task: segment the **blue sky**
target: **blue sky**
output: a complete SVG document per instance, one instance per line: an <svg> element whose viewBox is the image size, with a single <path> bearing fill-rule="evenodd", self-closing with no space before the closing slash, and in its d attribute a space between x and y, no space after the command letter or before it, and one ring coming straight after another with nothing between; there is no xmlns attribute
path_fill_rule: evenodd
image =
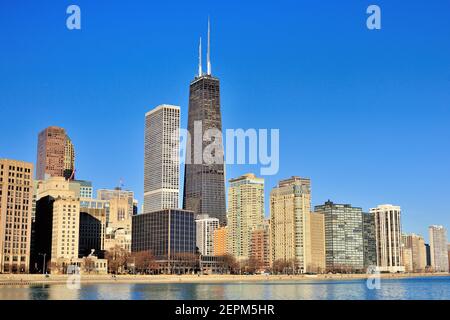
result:
<svg viewBox="0 0 450 320"><path fill-rule="evenodd" d="M143 190L143 144L145 112L162 103L181 105L183 128L187 122L188 86L196 72L198 36L206 37L207 15L212 19L212 53L213 73L222 80L222 108L224 128L280 128L280 173L266 178L266 203L271 188L281 179L294 175L312 178L313 206L330 199L339 203L348 203L368 209L384 202L402 206L404 231L421 233L427 237L427 225L442 224L449 227L450 161L450 2L446 1L285 1L169 1L64 1L14 1L0 3L0 119L3 133L0 137L0 156L35 162L38 131L50 125L65 127L76 146L78 179L91 179L97 188L116 187L122 177L126 188L134 190L141 201ZM366 28L366 7L374 2L382 9L382 30L372 32ZM82 31L70 31L65 27L66 9L71 4L79 5L82 12ZM252 171L259 172L258 167L234 165L227 168L228 179Z"/></svg>

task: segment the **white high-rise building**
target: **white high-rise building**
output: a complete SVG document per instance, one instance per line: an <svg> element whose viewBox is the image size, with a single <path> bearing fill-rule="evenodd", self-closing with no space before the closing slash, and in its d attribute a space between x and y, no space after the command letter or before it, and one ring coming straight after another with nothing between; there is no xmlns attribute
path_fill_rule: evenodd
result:
<svg viewBox="0 0 450 320"><path fill-rule="evenodd" d="M144 213L167 209L178 208L179 194L179 182L180 168L179 154L180 150L179 145L180 109L178 106L166 105L161 105L146 113L145 132L145 161L144 184Z"/></svg>
<svg viewBox="0 0 450 320"><path fill-rule="evenodd" d="M393 273L405 271L402 252L401 211L400 207L387 204L388 205L381 205L376 208L370 209L370 213L374 214L375 224L376 245L377 261L377 266L380 271L385 272L391 272Z"/></svg>
<svg viewBox="0 0 450 320"><path fill-rule="evenodd" d="M219 228L219 219L210 217L207 215L199 215L196 219L196 244L199 250L200 254L206 256L210 256L214 255L214 233L217 228Z"/></svg>
<svg viewBox="0 0 450 320"><path fill-rule="evenodd" d="M429 227L430 252L431 256L431 265L436 272L448 272L449 270L448 250L447 245L448 244L447 237L447 230L442 226L433 225Z"/></svg>

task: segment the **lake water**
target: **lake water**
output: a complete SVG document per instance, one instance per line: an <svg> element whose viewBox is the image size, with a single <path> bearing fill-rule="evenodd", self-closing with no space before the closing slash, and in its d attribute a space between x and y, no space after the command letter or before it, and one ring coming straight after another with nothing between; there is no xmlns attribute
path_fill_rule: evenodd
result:
<svg viewBox="0 0 450 320"><path fill-rule="evenodd" d="M250 282L219 284L208 284L204 283L192 284L91 284L82 285L80 290L72 290L63 285L13 286L0 286L0 300L138 300L275 300L390 300L394 299L411 300L428 300L441 299L450 300L450 277L429 277L425 278L389 279L381 280L379 291L368 289L366 280L350 280L342 281L338 280L289 282L290 281L270 282Z"/></svg>

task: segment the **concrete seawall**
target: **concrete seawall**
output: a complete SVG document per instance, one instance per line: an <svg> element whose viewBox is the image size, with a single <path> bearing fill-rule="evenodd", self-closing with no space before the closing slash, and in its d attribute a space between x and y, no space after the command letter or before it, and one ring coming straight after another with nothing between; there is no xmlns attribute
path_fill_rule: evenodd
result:
<svg viewBox="0 0 450 320"><path fill-rule="evenodd" d="M332 274L328 275L297 275L293 276L285 275L251 275L247 276L239 275L185 275L181 276L175 275L155 275L157 276L126 275L114 277L110 275L81 275L80 280L82 284L90 284L107 283L109 284L118 283L152 283L156 284L161 283L225 283L248 282L260 282L283 281L295 282L296 281L319 281L342 280L348 280L367 279L369 275L363 274L344 274L340 275ZM69 278L67 275L51 275L48 277L41 275L0 275L0 286L25 286L47 284L59 285L66 284ZM450 276L450 273L434 273L410 274L407 273L403 274L380 274L380 278L385 279L398 279L422 277Z"/></svg>

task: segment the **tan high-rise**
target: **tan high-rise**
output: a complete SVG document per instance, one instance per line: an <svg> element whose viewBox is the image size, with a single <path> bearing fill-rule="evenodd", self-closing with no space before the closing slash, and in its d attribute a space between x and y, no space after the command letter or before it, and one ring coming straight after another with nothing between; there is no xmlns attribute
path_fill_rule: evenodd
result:
<svg viewBox="0 0 450 320"><path fill-rule="evenodd" d="M67 179L74 180L75 160L75 154L74 147L70 139L67 135L65 129L59 127L51 126L40 132L38 136L38 148L37 153L36 176L36 180L44 180L47 176L58 177L64 177Z"/></svg>
<svg viewBox="0 0 450 320"><path fill-rule="evenodd" d="M264 179L258 178L253 174L247 174L238 178L230 180L228 196L228 213L227 217L228 223L228 247L229 253L233 255L238 259L248 259L250 256L252 231L257 229L263 225L264 217Z"/></svg>
<svg viewBox="0 0 450 320"><path fill-rule="evenodd" d="M32 179L33 165L30 163L5 159L0 159L0 273L27 273L29 269L31 228L32 216L33 178Z"/></svg>
<svg viewBox="0 0 450 320"><path fill-rule="evenodd" d="M426 251L425 242L422 236L414 234L406 234L402 236L403 243L403 260L405 263L405 270L412 272L424 272L426 268ZM410 251L410 256L408 256L408 251Z"/></svg>
<svg viewBox="0 0 450 320"><path fill-rule="evenodd" d="M271 228L272 262L275 263L279 261L286 262L297 272L306 272L311 258L310 233L310 221L309 217L311 208L311 184L309 179L297 177L292 178L280 181L278 186L272 190L270 202Z"/></svg>
<svg viewBox="0 0 450 320"><path fill-rule="evenodd" d="M325 223L324 214L311 212L310 215L310 228L311 261L308 269L312 272L319 273L323 273L326 268L325 240Z"/></svg>

